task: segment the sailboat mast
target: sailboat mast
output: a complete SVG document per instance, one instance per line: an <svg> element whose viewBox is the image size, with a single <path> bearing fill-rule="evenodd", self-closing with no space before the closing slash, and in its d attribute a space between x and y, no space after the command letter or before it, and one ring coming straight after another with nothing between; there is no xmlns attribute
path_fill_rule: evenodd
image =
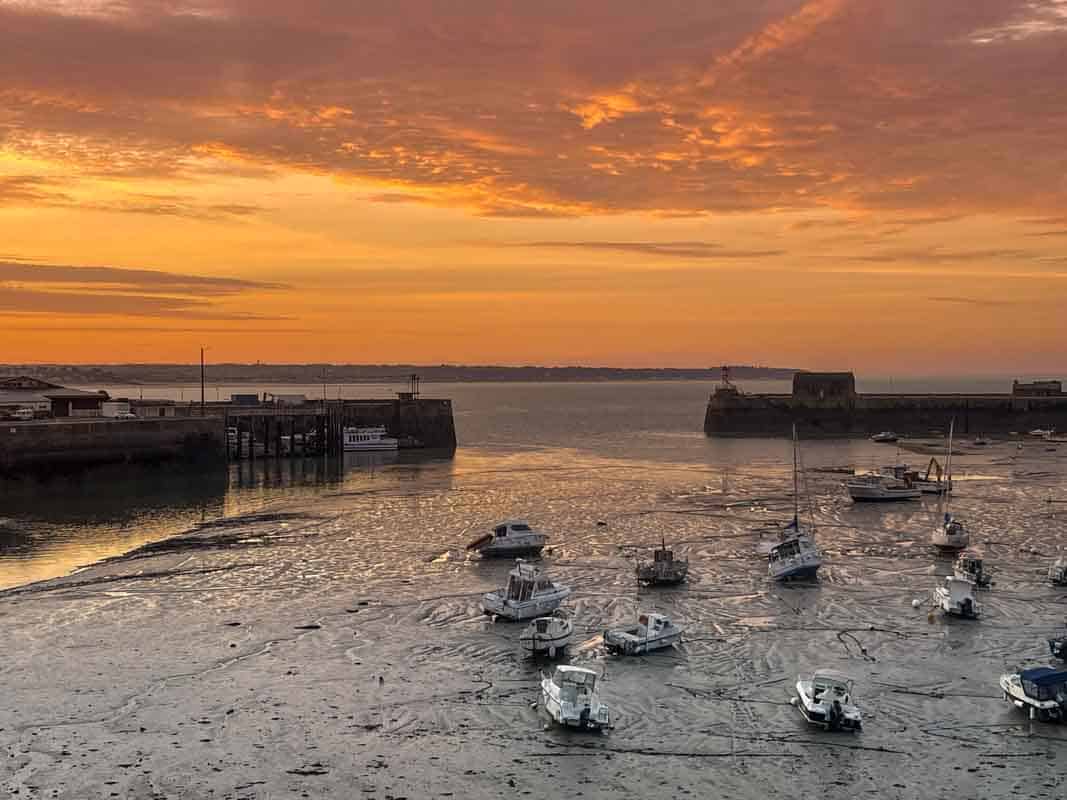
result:
<svg viewBox="0 0 1067 800"><path fill-rule="evenodd" d="M951 494L952 485L951 481L952 473L952 449L954 430L954 418L951 419L950 425L950 429L948 441L948 448L946 460L946 486L945 488L946 494Z"/></svg>
<svg viewBox="0 0 1067 800"><path fill-rule="evenodd" d="M797 435L796 424L794 423L792 427L793 441L793 478L794 500L794 525L799 529L799 502L798 479Z"/></svg>

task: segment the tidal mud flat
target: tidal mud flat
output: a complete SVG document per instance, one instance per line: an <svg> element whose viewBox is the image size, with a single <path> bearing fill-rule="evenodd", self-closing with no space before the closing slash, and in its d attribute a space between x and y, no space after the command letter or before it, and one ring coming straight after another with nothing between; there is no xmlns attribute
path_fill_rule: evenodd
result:
<svg viewBox="0 0 1067 800"><path fill-rule="evenodd" d="M827 562L819 584L769 584L763 554L792 508L786 446L732 442L703 462L629 459L553 449L505 456L461 454L453 466L383 469L370 485L295 498L253 515L218 520L71 575L0 593L4 691L0 699L0 789L20 798L533 797L795 797L808 793L844 797L1062 797L1067 771L1067 727L1031 722L1001 699L997 678L1010 667L1046 661L1045 637L1065 629L1067 592L1047 585L1044 570L1067 539L1067 466L1061 454L1003 444L961 456L953 511L969 521L976 544L997 572L980 622L931 617L927 597L952 565L929 549L929 535L941 512L936 497L890 507L853 507L833 471L856 455L828 442L805 450L807 492ZM553 549L542 562L554 578L571 586L577 634L570 662L597 669L617 727L603 736L559 731L536 709L538 665L524 659L516 644L521 625L493 621L481 614L480 595L504 582L509 564L468 560L462 550L472 531L520 512L552 536ZM853 674L866 727L859 736L825 733L807 727L788 700L797 674L823 665ZM640 608L665 611L688 631L678 649L629 660L606 655L598 635L609 625L631 620ZM690 555L692 579L679 589L639 589L622 545L656 545L662 534Z"/></svg>

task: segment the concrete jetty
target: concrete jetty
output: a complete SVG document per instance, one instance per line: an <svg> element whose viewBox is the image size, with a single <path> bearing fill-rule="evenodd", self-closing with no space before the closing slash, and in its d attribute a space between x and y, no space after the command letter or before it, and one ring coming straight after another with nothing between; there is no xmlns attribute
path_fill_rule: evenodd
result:
<svg viewBox="0 0 1067 800"><path fill-rule="evenodd" d="M789 436L794 422L803 437L865 437L884 430L914 436L946 433L953 419L957 433L966 435L1023 433L1036 428L1067 431L1067 397L1058 381L1048 381L1031 384L1014 383L1010 394L861 394L856 392L854 375L850 372L826 373L800 372L794 375L792 394L751 394L743 392L727 380L716 388L707 405L704 423L705 433L710 436Z"/></svg>

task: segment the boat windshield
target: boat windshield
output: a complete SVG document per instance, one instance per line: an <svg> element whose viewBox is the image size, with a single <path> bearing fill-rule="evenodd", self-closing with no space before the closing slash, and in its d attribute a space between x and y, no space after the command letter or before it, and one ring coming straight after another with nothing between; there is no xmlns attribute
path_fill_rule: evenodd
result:
<svg viewBox="0 0 1067 800"><path fill-rule="evenodd" d="M597 676L593 673L589 672L582 672L557 670L555 681L561 688L561 693L569 691L575 694L579 692L592 692L595 686Z"/></svg>
<svg viewBox="0 0 1067 800"><path fill-rule="evenodd" d="M515 523L511 525L511 530L519 532L527 532L531 530L528 524L522 523Z"/></svg>

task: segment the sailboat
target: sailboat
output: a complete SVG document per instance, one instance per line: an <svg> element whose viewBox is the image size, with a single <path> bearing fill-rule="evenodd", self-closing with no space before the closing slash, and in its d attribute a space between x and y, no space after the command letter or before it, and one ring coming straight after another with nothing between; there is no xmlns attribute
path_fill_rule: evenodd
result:
<svg viewBox="0 0 1067 800"><path fill-rule="evenodd" d="M801 526L799 515L799 477L796 427L794 423L793 428L793 473L794 517L784 531L782 541L771 549L768 556L768 572L771 579L780 581L801 578L815 578L822 563L821 554L814 542L811 534L805 532Z"/></svg>
<svg viewBox="0 0 1067 800"><path fill-rule="evenodd" d="M968 530L961 521L955 519L948 509L952 490L952 446L954 430L954 418L950 425L946 466L946 488L945 492L946 504L943 521L940 526L935 529L932 536L932 544L942 550L962 550L968 547L970 542Z"/></svg>

